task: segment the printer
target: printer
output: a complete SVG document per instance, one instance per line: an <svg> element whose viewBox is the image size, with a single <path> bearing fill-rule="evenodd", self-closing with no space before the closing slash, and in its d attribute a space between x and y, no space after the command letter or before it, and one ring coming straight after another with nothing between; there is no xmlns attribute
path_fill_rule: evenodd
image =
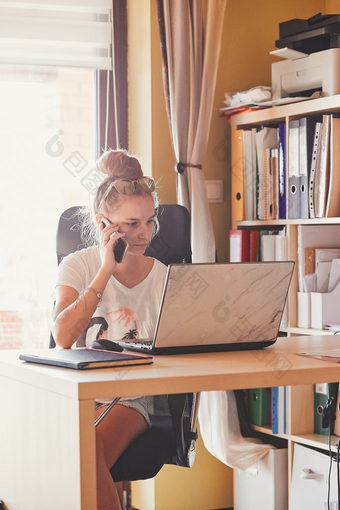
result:
<svg viewBox="0 0 340 510"><path fill-rule="evenodd" d="M272 64L272 99L277 99L302 95L311 95L314 91L319 91L326 96L340 93L340 15L322 15L320 13L308 19L294 19L279 24L279 33L280 39L275 42L275 46L281 50L272 53L278 55L281 51L283 58L287 53L286 59Z"/></svg>

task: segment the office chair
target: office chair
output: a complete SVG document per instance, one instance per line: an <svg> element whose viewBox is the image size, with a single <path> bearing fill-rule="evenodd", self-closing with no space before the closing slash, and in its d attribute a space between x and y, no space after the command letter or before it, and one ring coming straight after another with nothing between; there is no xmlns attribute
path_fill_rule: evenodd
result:
<svg viewBox="0 0 340 510"><path fill-rule="evenodd" d="M110 473L115 481L129 481L145 479L154 477L164 464L173 464L190 468L193 463L195 455L195 447L199 398L200 394L178 394L153 397L155 412L150 414L151 427L134 440L123 453L112 468ZM159 205L157 217L159 224L159 228L146 251L146 255L156 258L165 264L174 263L191 263L190 228L190 215L185 207L175 204ZM68 254L86 247L81 237L81 229L78 218L79 207L71 207L61 214L57 230L57 264ZM54 339L51 334L50 347L55 347ZM102 418L96 420L96 426Z"/></svg>

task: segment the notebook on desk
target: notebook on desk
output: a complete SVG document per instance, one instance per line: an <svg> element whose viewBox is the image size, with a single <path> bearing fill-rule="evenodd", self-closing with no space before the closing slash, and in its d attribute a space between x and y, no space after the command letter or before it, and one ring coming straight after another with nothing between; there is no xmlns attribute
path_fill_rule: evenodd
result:
<svg viewBox="0 0 340 510"><path fill-rule="evenodd" d="M168 354L251 349L265 347L274 343L277 337L295 262L225 263L174 264L169 265L153 339L136 339L117 342L126 349L155 354Z"/></svg>
<svg viewBox="0 0 340 510"><path fill-rule="evenodd" d="M34 363L57 366L65 368L70 368L78 370L102 368L119 367L150 364L154 361L151 356L140 355L87 348L67 349L56 349L41 349L34 351L23 352L19 355L19 359L23 361Z"/></svg>

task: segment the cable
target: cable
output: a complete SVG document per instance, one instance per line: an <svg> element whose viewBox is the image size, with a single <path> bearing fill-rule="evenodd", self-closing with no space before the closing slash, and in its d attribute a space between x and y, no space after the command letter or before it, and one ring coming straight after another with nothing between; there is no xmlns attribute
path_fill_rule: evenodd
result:
<svg viewBox="0 0 340 510"><path fill-rule="evenodd" d="M105 114L105 123L104 144L104 150L105 152L108 148L108 136L109 116L109 100L110 80L110 72L111 71L107 70L106 75L106 100L105 109L106 107Z"/></svg>
<svg viewBox="0 0 340 510"><path fill-rule="evenodd" d="M337 479L338 497L338 509L340 509L340 487L339 470L339 458L340 442L340 438L337 445Z"/></svg>
<svg viewBox="0 0 340 510"><path fill-rule="evenodd" d="M327 509L330 510L330 487L331 479L332 461L331 442L330 425L329 428L329 432L328 439L329 451L330 461L328 477L328 490L327 505Z"/></svg>

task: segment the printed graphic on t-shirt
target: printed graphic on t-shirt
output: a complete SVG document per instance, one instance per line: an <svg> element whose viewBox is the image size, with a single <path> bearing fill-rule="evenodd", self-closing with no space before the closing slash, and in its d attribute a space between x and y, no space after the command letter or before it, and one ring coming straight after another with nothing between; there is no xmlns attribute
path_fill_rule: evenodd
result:
<svg viewBox="0 0 340 510"><path fill-rule="evenodd" d="M116 336L124 340L137 338L139 337L137 323L135 313L132 309L125 307L121 308L108 313L107 315L112 315L115 317L113 318L114 330L121 328L121 333Z"/></svg>

